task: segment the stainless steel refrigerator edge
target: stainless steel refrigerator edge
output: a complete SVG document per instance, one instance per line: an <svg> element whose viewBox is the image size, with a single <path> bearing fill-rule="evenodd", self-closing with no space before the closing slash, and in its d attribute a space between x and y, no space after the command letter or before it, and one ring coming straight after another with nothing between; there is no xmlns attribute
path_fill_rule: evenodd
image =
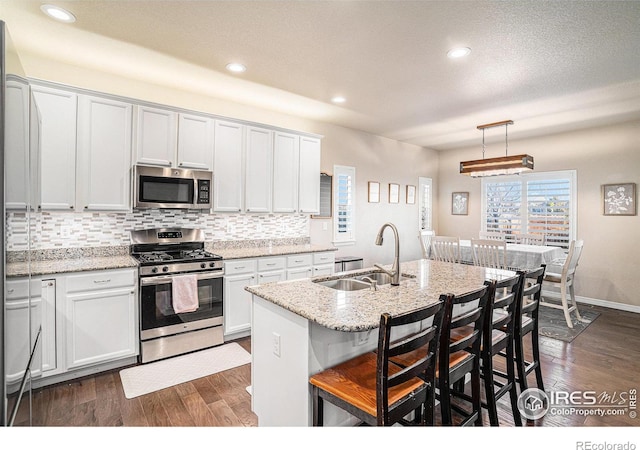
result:
<svg viewBox="0 0 640 450"><path fill-rule="evenodd" d="M0 221L1 235L5 236L5 215L4 172L5 168L4 159L4 129L5 69L5 23L0 20L0 163L3 167L0 171L0 191L2 199L2 220ZM0 392L2 400L2 410L0 416L0 425L7 425L7 398L5 386L5 358L4 354L5 342L4 334L5 330L5 264L6 260L5 237L0 241L0 249L2 253L1 269L2 275L0 278L2 297L2 308L0 308L0 374L2 374L2 383L0 383Z"/></svg>

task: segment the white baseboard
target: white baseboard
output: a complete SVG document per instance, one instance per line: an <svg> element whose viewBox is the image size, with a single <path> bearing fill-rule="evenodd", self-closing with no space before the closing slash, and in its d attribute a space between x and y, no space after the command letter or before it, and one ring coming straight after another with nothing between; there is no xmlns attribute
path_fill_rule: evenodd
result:
<svg viewBox="0 0 640 450"><path fill-rule="evenodd" d="M582 303L590 305L598 306L624 311L636 313L640 313L640 306L636 305L632 305L616 302L605 300L590 298L588 297L576 296L576 300L578 303ZM547 291L543 290L542 293L542 297L548 297L553 298L560 299L560 292Z"/></svg>

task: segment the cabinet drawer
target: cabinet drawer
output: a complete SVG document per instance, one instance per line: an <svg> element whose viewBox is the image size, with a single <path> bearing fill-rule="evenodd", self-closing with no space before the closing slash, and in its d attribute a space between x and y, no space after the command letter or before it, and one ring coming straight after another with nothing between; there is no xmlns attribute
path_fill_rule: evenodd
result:
<svg viewBox="0 0 640 450"><path fill-rule="evenodd" d="M335 254L332 250L332 252L328 252L316 253L313 254L313 261L314 265L327 264L333 264L335 261Z"/></svg>
<svg viewBox="0 0 640 450"><path fill-rule="evenodd" d="M258 260L258 271L265 271L280 270L285 268L286 262L286 258L282 257L272 257L268 258L262 258Z"/></svg>
<svg viewBox="0 0 640 450"><path fill-rule="evenodd" d="M127 287L135 285L137 276L134 270L124 270L122 271L114 271L94 272L86 274L76 275L67 275L66 286L66 292L90 291L120 287Z"/></svg>
<svg viewBox="0 0 640 450"><path fill-rule="evenodd" d="M255 272L257 264L255 259L241 259L243 260L229 261L224 262L224 267L225 275L229 275L247 273Z"/></svg>
<svg viewBox="0 0 640 450"><path fill-rule="evenodd" d="M6 299L9 300L25 299L29 297L29 283L28 279L21 279L17 280L7 280L5 287L6 289ZM31 279L31 297L39 297L41 294L41 279Z"/></svg>
<svg viewBox="0 0 640 450"><path fill-rule="evenodd" d="M298 255L292 255L287 257L287 267L291 268L296 267L308 266L312 265L312 254L300 254Z"/></svg>

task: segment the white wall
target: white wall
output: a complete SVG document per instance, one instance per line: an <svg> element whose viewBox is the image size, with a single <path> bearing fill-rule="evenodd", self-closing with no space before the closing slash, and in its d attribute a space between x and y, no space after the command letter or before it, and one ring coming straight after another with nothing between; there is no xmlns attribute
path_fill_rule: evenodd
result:
<svg viewBox="0 0 640 450"><path fill-rule="evenodd" d="M640 216L603 216L602 211L601 184L634 182L640 186L640 120L619 124L517 141L509 140L509 154L527 153L535 158L535 172L577 169L578 209L577 238L584 239L585 244L576 279L576 295L596 299L640 307L640 232ZM439 212L438 233L469 238L476 236L481 226L481 180L459 175L459 161L479 159L481 155L481 145L474 147L440 153L438 206ZM453 216L450 211L451 193L457 191L470 191L469 216ZM501 156L488 147L486 157Z"/></svg>

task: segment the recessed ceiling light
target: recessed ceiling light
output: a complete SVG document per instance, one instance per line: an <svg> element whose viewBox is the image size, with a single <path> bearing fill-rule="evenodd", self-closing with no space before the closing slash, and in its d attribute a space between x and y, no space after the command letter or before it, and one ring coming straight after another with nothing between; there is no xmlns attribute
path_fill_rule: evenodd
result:
<svg viewBox="0 0 640 450"><path fill-rule="evenodd" d="M47 4L43 4L40 9L46 14L52 18L59 21L66 23L72 23L76 21L76 17L70 12L60 7L53 5Z"/></svg>
<svg viewBox="0 0 640 450"><path fill-rule="evenodd" d="M338 104L344 103L346 102L346 98L341 96L336 96L331 99L331 101L334 103L340 103Z"/></svg>
<svg viewBox="0 0 640 450"><path fill-rule="evenodd" d="M458 48L454 48L450 50L447 52L447 56L452 59L459 58L469 55L471 51L471 49L467 47L460 47Z"/></svg>
<svg viewBox="0 0 640 450"><path fill-rule="evenodd" d="M228 70L235 73L241 73L246 71L246 67L242 64L238 63L230 63L226 65L227 70Z"/></svg>

